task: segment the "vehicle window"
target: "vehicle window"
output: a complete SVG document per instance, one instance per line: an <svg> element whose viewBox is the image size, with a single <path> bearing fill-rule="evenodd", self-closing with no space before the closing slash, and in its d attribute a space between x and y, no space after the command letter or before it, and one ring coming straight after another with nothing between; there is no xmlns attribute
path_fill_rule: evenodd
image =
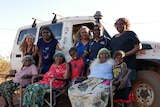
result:
<svg viewBox="0 0 160 107"><path fill-rule="evenodd" d="M45 27L49 27L57 40L60 40L61 39L62 31L63 24L61 23L57 23L55 24L54 24L46 26L41 27L40 30L40 32L42 28Z"/></svg>
<svg viewBox="0 0 160 107"><path fill-rule="evenodd" d="M86 26L90 29L91 33L91 35L93 35L92 31L93 33L93 29L94 23L90 22L92 23L85 23L77 24L73 25L72 34L72 44L74 44L77 40L76 34L82 26Z"/></svg>
<svg viewBox="0 0 160 107"><path fill-rule="evenodd" d="M17 44L20 44L23 40L24 39L26 34L33 34L35 39L36 36L37 28L30 28L32 29L27 29L20 31L20 33L18 39Z"/></svg>

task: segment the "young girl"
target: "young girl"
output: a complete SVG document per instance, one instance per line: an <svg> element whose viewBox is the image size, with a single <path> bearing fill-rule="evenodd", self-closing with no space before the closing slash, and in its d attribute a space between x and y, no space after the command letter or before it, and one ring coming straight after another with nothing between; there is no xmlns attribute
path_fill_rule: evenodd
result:
<svg viewBox="0 0 160 107"><path fill-rule="evenodd" d="M72 58L73 59L69 62L70 66L71 76L71 80L73 80L79 77L85 76L84 75L84 70L85 64L83 58L78 58L78 50L76 48L72 47L69 51L69 53Z"/></svg>
<svg viewBox="0 0 160 107"><path fill-rule="evenodd" d="M133 107L132 102L133 100L134 102L134 98L131 89L132 91L131 84L131 83L128 77L131 72L127 67L126 63L124 62L123 62L125 55L125 54L122 50L118 50L114 53L113 57L115 61L115 65L113 66L113 70L114 78L113 85L115 85L117 87L115 91L114 99L113 102L114 100L114 105L115 107L119 107L118 104L118 103L122 102L127 105L125 106L127 107Z"/></svg>

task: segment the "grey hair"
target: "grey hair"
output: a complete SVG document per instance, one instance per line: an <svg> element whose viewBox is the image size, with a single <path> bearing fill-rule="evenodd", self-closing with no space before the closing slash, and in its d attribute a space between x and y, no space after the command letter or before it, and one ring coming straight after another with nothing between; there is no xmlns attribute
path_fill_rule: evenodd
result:
<svg viewBox="0 0 160 107"><path fill-rule="evenodd" d="M31 64L35 64L35 61L33 57L31 56L33 55L26 55L22 58L22 62L24 65L24 61L25 62L27 58L30 58L31 62Z"/></svg>

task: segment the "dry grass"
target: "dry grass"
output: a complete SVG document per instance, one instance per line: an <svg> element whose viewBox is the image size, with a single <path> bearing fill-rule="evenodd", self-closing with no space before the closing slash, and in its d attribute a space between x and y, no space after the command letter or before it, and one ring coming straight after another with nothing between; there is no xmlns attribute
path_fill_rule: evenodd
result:
<svg viewBox="0 0 160 107"><path fill-rule="evenodd" d="M4 80L4 76L5 78L6 74L8 74L10 70L10 62L6 61L7 60L0 59L0 82L1 84Z"/></svg>

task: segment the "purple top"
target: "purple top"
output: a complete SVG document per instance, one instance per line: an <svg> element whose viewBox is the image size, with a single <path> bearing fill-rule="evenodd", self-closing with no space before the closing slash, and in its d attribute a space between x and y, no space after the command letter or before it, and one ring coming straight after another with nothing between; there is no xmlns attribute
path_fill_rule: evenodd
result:
<svg viewBox="0 0 160 107"><path fill-rule="evenodd" d="M29 79L21 79L22 76L27 75L33 75L38 74L38 72L37 67L33 64L27 67L25 65L20 71L16 73L14 79L13 77L13 82L18 83L20 83L20 79L22 84L23 85L27 85L31 83L31 78Z"/></svg>

